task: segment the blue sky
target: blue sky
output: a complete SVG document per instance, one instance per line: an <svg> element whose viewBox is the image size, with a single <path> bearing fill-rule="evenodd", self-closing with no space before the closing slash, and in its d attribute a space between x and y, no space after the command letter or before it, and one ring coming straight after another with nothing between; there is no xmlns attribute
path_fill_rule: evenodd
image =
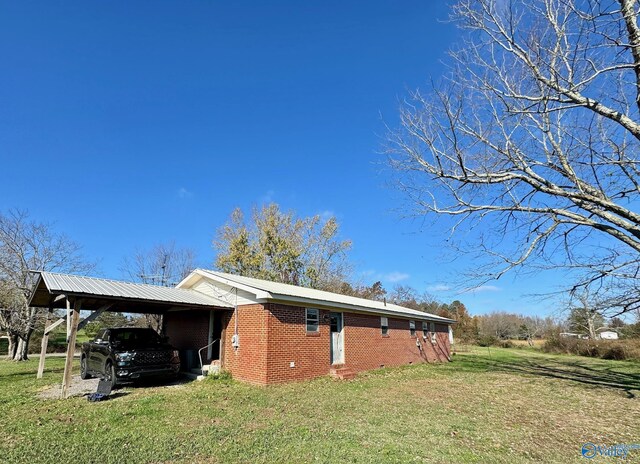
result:
<svg viewBox="0 0 640 464"><path fill-rule="evenodd" d="M135 250L170 240L198 251L201 266L211 266L214 258L210 240L235 207L249 208L271 200L302 215L335 214L342 225L342 235L354 242L352 254L359 277L365 282L381 279L385 285L406 284L445 300L462 299L474 314L500 310L547 314L551 305L524 296L548 289L551 277L507 278L473 293L458 295L449 287L470 262L462 258L452 262L444 253L444 226L403 218L403 197L389 186L381 149L386 124L396 125L399 101L411 90L442 74L446 50L459 38L442 1L412 1L232 2L206 1L89 2L0 2L0 160L4 171L0 185L0 211L13 207L29 209L33 218L51 222L84 246L85 255L100 261L99 274L118 279L121 259Z"/></svg>

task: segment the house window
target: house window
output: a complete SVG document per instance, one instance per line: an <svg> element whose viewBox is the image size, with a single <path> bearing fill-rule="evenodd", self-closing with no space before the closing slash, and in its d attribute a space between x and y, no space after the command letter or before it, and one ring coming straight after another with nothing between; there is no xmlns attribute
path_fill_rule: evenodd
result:
<svg viewBox="0 0 640 464"><path fill-rule="evenodd" d="M415 321L411 321L413 320L409 321L410 334L413 338L416 334Z"/></svg>
<svg viewBox="0 0 640 464"><path fill-rule="evenodd" d="M388 335L388 318L386 317L381 317L381 334L384 335Z"/></svg>
<svg viewBox="0 0 640 464"><path fill-rule="evenodd" d="M426 337L428 336L428 332L429 332L428 328L428 324L425 320L424 322L423 320L422 325L423 336Z"/></svg>
<svg viewBox="0 0 640 464"><path fill-rule="evenodd" d="M306 308L306 332L319 332L319 310L311 308Z"/></svg>
<svg viewBox="0 0 640 464"><path fill-rule="evenodd" d="M436 339L435 324L434 322L431 322L430 325L431 338L431 342L434 344L436 343Z"/></svg>

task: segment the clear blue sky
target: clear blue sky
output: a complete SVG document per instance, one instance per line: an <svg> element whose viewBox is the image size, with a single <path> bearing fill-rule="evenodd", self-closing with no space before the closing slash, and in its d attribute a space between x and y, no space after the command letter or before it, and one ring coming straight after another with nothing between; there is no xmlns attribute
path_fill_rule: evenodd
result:
<svg viewBox="0 0 640 464"><path fill-rule="evenodd" d="M100 261L99 274L118 279L121 258L136 249L171 240L198 251L201 266L213 265L212 236L236 206L248 210L254 205L272 200L301 214L332 213L341 221L343 237L353 240L357 274L365 281L382 280L389 288L397 282L429 291L442 300L462 299L474 314L495 310L547 313L549 304L522 297L550 284L539 278L506 279L475 293L459 295L446 289L466 262L450 263L442 258L443 230L424 226L420 220L401 220L402 196L388 186L380 153L386 123L396 125L398 104L408 91L441 74L447 48L458 39L458 31L445 21L449 12L442 1L323 1L228 2L204 1L93 2L7 1L0 2L0 159L3 172L0 184L0 210L15 207L28 209L34 219L49 221L83 245L86 256Z"/></svg>

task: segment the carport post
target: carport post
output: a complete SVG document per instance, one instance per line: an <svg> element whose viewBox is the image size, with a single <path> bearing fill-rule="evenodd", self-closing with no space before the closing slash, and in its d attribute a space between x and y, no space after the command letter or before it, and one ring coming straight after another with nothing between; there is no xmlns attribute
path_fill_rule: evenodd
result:
<svg viewBox="0 0 640 464"><path fill-rule="evenodd" d="M43 334L41 345L41 350L38 369L37 374L38 379L42 378L45 363L45 359L48 342L49 334L46 330L52 315L53 311L52 305L51 307L50 305L47 315L45 319L45 325L44 323L45 330Z"/></svg>
<svg viewBox="0 0 640 464"><path fill-rule="evenodd" d="M81 304L83 300L79 299L75 299L74 306L71 317L70 334L68 342L67 349L64 372L62 388L62 398L67 398L69 388L71 384L72 376L73 360L75 352L75 346L79 322Z"/></svg>

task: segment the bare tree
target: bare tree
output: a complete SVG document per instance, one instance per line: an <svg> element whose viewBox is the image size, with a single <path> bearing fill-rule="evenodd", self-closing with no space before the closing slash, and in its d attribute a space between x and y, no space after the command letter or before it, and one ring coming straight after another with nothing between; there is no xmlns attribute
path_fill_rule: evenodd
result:
<svg viewBox="0 0 640 464"><path fill-rule="evenodd" d="M8 358L16 360L26 360L31 336L39 324L42 313L38 308L30 308L27 304L35 282L35 275L29 271L38 270L85 274L94 269L95 264L87 261L80 253L81 247L66 236L55 232L52 225L31 220L27 211L11 210L4 214L0 213L0 330L5 331L9 338L9 347Z"/></svg>
<svg viewBox="0 0 640 464"><path fill-rule="evenodd" d="M598 334L598 330L604 328L605 324L605 319L602 313L603 309L597 299L592 297L586 291L581 293L574 298L575 303L571 305L568 320L569 329L580 334L585 334L592 339L596 339Z"/></svg>
<svg viewBox="0 0 640 464"><path fill-rule="evenodd" d="M452 233L467 227L475 250L485 259L475 282L498 278L511 269L564 268L574 276L569 290L589 289L619 308L619 313L635 309L640 303L637 275L640 271L640 215L635 211L640 195L638 152L640 141L640 28L638 24L638 0L459 0L453 9L453 19L467 32L464 44L451 52L451 72L426 95L417 90L401 111L401 129L390 134L389 159L399 175L400 187L408 194L418 215L431 214L454 217Z"/></svg>
<svg viewBox="0 0 640 464"><path fill-rule="evenodd" d="M173 241L169 243L158 244L147 250L138 250L130 257L126 257L121 261L120 271L130 281L163 286L174 286L195 269L196 265L196 255L193 249L187 248L178 248ZM145 316L148 326L161 333L163 325L163 318L161 314L146 314Z"/></svg>
<svg viewBox="0 0 640 464"><path fill-rule="evenodd" d="M515 314L495 311L483 316L479 320L479 329L482 335L497 337L499 339L510 339L517 338L519 328L522 320L522 316Z"/></svg>

